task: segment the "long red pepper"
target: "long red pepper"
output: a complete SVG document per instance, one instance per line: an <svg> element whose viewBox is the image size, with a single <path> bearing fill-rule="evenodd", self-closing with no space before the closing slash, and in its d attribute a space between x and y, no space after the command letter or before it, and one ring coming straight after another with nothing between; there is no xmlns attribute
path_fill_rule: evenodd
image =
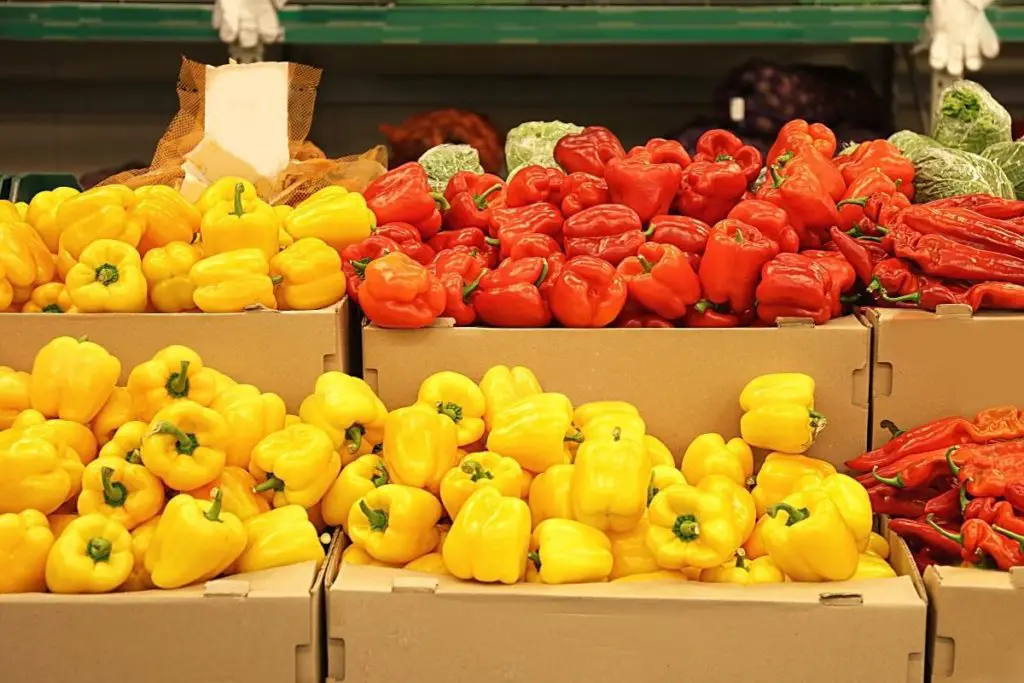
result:
<svg viewBox="0 0 1024 683"><path fill-rule="evenodd" d="M1014 256L1024 257L1024 233L1020 227L1009 222L986 217L967 209L949 208L935 208L925 205L910 206L900 214L905 226L922 234L935 234L944 235L964 243Z"/></svg>
<svg viewBox="0 0 1024 683"><path fill-rule="evenodd" d="M896 255L915 262L926 274L953 279L977 281L1000 280L1017 284L1024 284L1024 259L960 243L945 235L931 234L922 235L907 229L899 229L890 233Z"/></svg>

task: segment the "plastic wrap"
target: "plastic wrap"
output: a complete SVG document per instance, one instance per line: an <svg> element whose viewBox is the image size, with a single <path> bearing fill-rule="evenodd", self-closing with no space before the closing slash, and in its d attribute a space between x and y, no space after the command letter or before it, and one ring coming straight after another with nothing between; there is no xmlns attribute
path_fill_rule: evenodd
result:
<svg viewBox="0 0 1024 683"><path fill-rule="evenodd" d="M933 148L940 148L943 146L930 137L910 130L901 130L891 135L887 140L892 144L896 146L903 155L911 159L915 158L925 150Z"/></svg>
<svg viewBox="0 0 1024 683"><path fill-rule="evenodd" d="M427 171L429 185L434 192L443 193L447 186L449 179L459 171L470 171L477 174L481 174L485 171L481 165L478 151L473 146L462 144L443 144L430 148L417 161Z"/></svg>
<svg viewBox="0 0 1024 683"><path fill-rule="evenodd" d="M943 146L978 154L995 143L1011 141L1011 117L1005 108L997 102L985 88L971 81L963 80L952 84L943 90L932 123L932 137Z"/></svg>
<svg viewBox="0 0 1024 683"><path fill-rule="evenodd" d="M991 161L979 155L957 150L941 148L931 148L920 152L915 160L915 202L924 203L938 199L969 194L988 194L1008 199L1014 198L1013 186L1003 171Z"/></svg>
<svg viewBox="0 0 1024 683"><path fill-rule="evenodd" d="M1024 199L1024 141L1016 141L1014 142L1001 142L990 146L982 152L982 156L996 164L1006 175L1013 187L1016 199Z"/></svg>
<svg viewBox="0 0 1024 683"><path fill-rule="evenodd" d="M509 131L506 138L505 153L507 170L510 175L521 166L530 165L537 165L554 168L558 167L553 156L554 147L561 138L567 135L581 132L583 128L574 124L557 121L545 122L536 121L523 123Z"/></svg>

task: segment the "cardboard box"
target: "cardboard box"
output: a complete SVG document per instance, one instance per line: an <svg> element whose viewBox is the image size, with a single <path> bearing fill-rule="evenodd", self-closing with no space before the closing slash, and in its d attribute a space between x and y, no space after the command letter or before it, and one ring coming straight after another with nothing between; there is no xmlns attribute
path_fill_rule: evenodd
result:
<svg viewBox="0 0 1024 683"><path fill-rule="evenodd" d="M29 371L38 349L57 336L85 336L102 345L122 362L121 383L125 382L132 367L151 358L160 349L173 344L187 345L197 351L205 363L241 382L255 385L263 391L281 394L290 410L297 411L302 399L312 392L318 375L329 370L347 371L349 354L348 323L348 300L344 299L334 306L314 311L286 311L258 310L228 314L187 313L175 314L84 314L77 315L23 314L0 316L0 364Z"/></svg>
<svg viewBox="0 0 1024 683"><path fill-rule="evenodd" d="M343 565L327 591L328 683L452 682L563 683L568 681L674 683L691 677L706 683L742 683L746 681L857 683L921 683L924 679L924 655L927 613L924 589L902 542L895 542L894 564L904 575L897 579L821 584L782 584L750 587L690 582L495 586L378 567Z"/></svg>
<svg viewBox="0 0 1024 683"><path fill-rule="evenodd" d="M935 683L999 683L1022 680L1019 656L1019 633L1016 629L1024 606L1024 568L1017 568L1008 572L989 571L967 568L937 566L926 569L925 580L932 613L929 636L931 680Z"/></svg>
<svg viewBox="0 0 1024 683"><path fill-rule="evenodd" d="M678 459L693 437L706 432L720 432L727 438L738 436L740 413L738 397L746 382L763 373L793 371L807 373L817 381L816 407L830 422L809 454L838 464L860 453L866 444L868 412L870 329L850 315L819 327L800 323L773 328L713 329L513 329L436 327L413 331L381 329L371 325L363 328L363 375L390 409L413 403L422 379L441 370L455 370L478 380L493 364L524 365L534 370L545 390L566 393L574 403L613 399L634 402L647 424L648 432L665 441Z"/></svg>
<svg viewBox="0 0 1024 683"><path fill-rule="evenodd" d="M982 409L1003 405L1021 405L1024 380L1024 366L1014 360L1020 356L1020 345L1024 335L1024 314L981 314L972 316L970 307L959 305L940 306L937 313L889 309L870 309L865 312L875 331L873 355L871 441L873 447L881 446L891 438L890 431L880 427L881 420L890 420L901 428L908 429L932 420L953 415L972 417Z"/></svg>
<svg viewBox="0 0 1024 683"><path fill-rule="evenodd" d="M205 585L166 591L88 595L25 594L0 596L0 661L4 662L0 679L14 683L54 683L61 680L79 683L107 683L115 679L154 683L318 683L323 680L323 570L308 562L211 581Z"/></svg>

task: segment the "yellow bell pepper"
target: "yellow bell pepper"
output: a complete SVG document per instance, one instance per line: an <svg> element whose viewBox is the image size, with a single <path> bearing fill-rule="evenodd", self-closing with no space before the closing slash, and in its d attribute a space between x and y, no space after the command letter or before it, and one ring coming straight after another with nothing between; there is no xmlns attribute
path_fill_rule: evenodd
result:
<svg viewBox="0 0 1024 683"><path fill-rule="evenodd" d="M442 553L440 552L431 552L404 565L404 569L417 572L438 575L450 575L444 563Z"/></svg>
<svg viewBox="0 0 1024 683"><path fill-rule="evenodd" d="M803 406L809 409L814 409L815 382L810 376L800 373L774 373L760 376L750 381L741 392L739 400L742 411L749 411L763 406L785 404L794 404Z"/></svg>
<svg viewBox="0 0 1024 683"><path fill-rule="evenodd" d="M742 547L745 554L748 559L753 560L767 555L767 551L764 546L763 539L763 529L766 522L771 518L765 515L758 518L750 535Z"/></svg>
<svg viewBox="0 0 1024 683"><path fill-rule="evenodd" d="M445 474L440 485L440 498L450 518L455 520L459 511L473 492L482 487L495 487L505 496L522 497L523 489L523 470L515 460L487 451L467 455L454 467Z"/></svg>
<svg viewBox="0 0 1024 683"><path fill-rule="evenodd" d="M155 247L146 252L142 260L142 271L147 283L150 300L157 311L165 313L174 313L195 309L193 298L195 286L190 276L191 269L201 258L199 249L194 245L181 241L175 241L160 247Z"/></svg>
<svg viewBox="0 0 1024 683"><path fill-rule="evenodd" d="M22 307L22 313L77 313L78 309L71 300L65 285L59 282L51 282L34 287L29 299Z"/></svg>
<svg viewBox="0 0 1024 683"><path fill-rule="evenodd" d="M382 458L373 454L367 454L344 466L336 480L332 483L322 500L322 514L325 522L331 526L344 526L347 522L348 516L353 504L374 488L390 483L390 478Z"/></svg>
<svg viewBox="0 0 1024 683"><path fill-rule="evenodd" d="M11 426L12 430L23 430L33 427L39 427L37 433L49 434L49 440L60 443L69 448L83 465L87 465L97 457L98 446L94 435L88 427L79 423L66 420L53 419L48 421L40 412L31 409L21 412Z"/></svg>
<svg viewBox="0 0 1024 683"><path fill-rule="evenodd" d="M248 468L251 452L258 442L269 434L283 429L286 407L282 398L275 393L262 393L256 386L244 384L237 384L218 394L210 405L212 409L219 413L225 420L231 433L226 452L228 465Z"/></svg>
<svg viewBox="0 0 1024 683"><path fill-rule="evenodd" d="M243 524L247 540L245 549L232 567L233 572L240 573L258 571L312 560L319 566L326 555L317 530L309 520L306 509L297 505L288 505L249 518Z"/></svg>
<svg viewBox="0 0 1024 683"><path fill-rule="evenodd" d="M54 513L47 516L50 528L55 539L59 537L71 522L80 516L76 514L58 513Z"/></svg>
<svg viewBox="0 0 1024 683"><path fill-rule="evenodd" d="M838 507L830 499L827 493L819 488L812 488L788 496L781 502L770 507L766 513L770 518L765 524L762 534L765 547L771 560L791 580L801 582L842 581L852 578L857 568L859 555L853 533L846 524Z"/></svg>
<svg viewBox="0 0 1024 683"><path fill-rule="evenodd" d="M740 530L734 519L734 500L730 494L717 488L709 490L715 482L712 478L697 485L679 484L664 489L654 498L648 512L650 524L646 539L647 544L659 566L665 569L679 569L684 567L709 568L720 565L736 552L742 542Z"/></svg>
<svg viewBox="0 0 1024 683"><path fill-rule="evenodd" d="M737 552L736 556L719 566L702 570L700 577L701 582L716 583L726 583L746 585L773 583L782 583L786 580L782 572L775 566L770 557L762 557L748 561L742 549Z"/></svg>
<svg viewBox="0 0 1024 683"><path fill-rule="evenodd" d="M59 337L46 344L37 354L33 363L30 395L32 408L51 418L56 417L85 424L91 421L100 411L112 392L121 371L121 362L98 344L70 337Z"/></svg>
<svg viewBox="0 0 1024 683"><path fill-rule="evenodd" d="M604 531L626 531L636 526L646 509L648 492L652 477L652 468L644 446L640 441L622 437L618 431L612 431L611 438L584 441L577 453L572 481L571 496L574 519Z"/></svg>
<svg viewBox="0 0 1024 683"><path fill-rule="evenodd" d="M145 557L145 566L155 586L166 589L175 588L214 578L226 570L241 554L245 548L247 538L241 521L231 513L221 511L222 497L218 491L213 502L197 500L185 494L179 494L169 501L152 538Z"/></svg>
<svg viewBox="0 0 1024 683"><path fill-rule="evenodd" d="M490 368L481 379L479 386L485 398L485 409L484 418L487 429L493 428L494 419L497 414L520 399L542 393L542 389L534 373L526 367L520 366L509 367L504 365L497 365Z"/></svg>
<svg viewBox="0 0 1024 683"><path fill-rule="evenodd" d="M280 250L278 238L280 223L273 209L261 200L243 200L243 194L245 189L243 183L236 183L232 200L218 203L204 213L202 217L200 230L204 253L207 257L239 250L258 249L268 260Z"/></svg>
<svg viewBox="0 0 1024 683"><path fill-rule="evenodd" d="M647 545L646 539L650 525L648 518L645 514L633 529L623 532L609 532L607 535L611 543L611 550L613 558L613 565L609 576L612 580L626 576L659 572L660 568L653 554Z"/></svg>
<svg viewBox="0 0 1024 683"><path fill-rule="evenodd" d="M148 520L131 531L132 551L134 561L132 570L125 582L120 587L119 591L126 592L149 590L155 588L150 575L145 566L145 556L147 552L160 521L160 515Z"/></svg>
<svg viewBox="0 0 1024 683"><path fill-rule="evenodd" d="M734 524L739 532L742 545L750 536L756 524L756 508L752 496L746 489L724 475L709 475L702 480L700 488L708 492L724 496L731 500L733 507L732 515Z"/></svg>
<svg viewBox="0 0 1024 683"><path fill-rule="evenodd" d="M11 513L0 514L0 557L4 558L0 571L0 594L34 592L44 592L46 588L45 573L47 558L55 539L46 516L37 510L29 509L17 514Z"/></svg>
<svg viewBox="0 0 1024 683"><path fill-rule="evenodd" d="M667 581L689 581L688 577L680 571L659 570L652 572L628 575L613 579L612 582L623 583L641 583Z"/></svg>
<svg viewBox="0 0 1024 683"><path fill-rule="evenodd" d="M7 366L0 366L0 430L8 429L14 422L18 414L30 407L30 389L31 377L29 373L17 371Z"/></svg>
<svg viewBox="0 0 1024 683"><path fill-rule="evenodd" d="M341 256L323 241L315 238L304 238L287 247L270 259L270 271L272 276L281 278L276 290L279 307L286 310L315 310L334 304L342 298L346 291L346 279L341 267Z"/></svg>
<svg viewBox="0 0 1024 683"><path fill-rule="evenodd" d="M48 191L40 192L34 195L28 207L26 218L44 242L49 252L54 254L58 253L59 229L56 221L57 209L65 200L80 194L79 189L68 187L61 187Z"/></svg>
<svg viewBox="0 0 1024 683"><path fill-rule="evenodd" d="M253 490L257 484L255 478L247 471L239 467L226 466L219 476L210 483L188 492L193 498L212 501L219 490L222 496L222 509L235 515L243 522L250 518L270 510L271 506L267 496L263 494L256 494Z"/></svg>
<svg viewBox="0 0 1024 683"><path fill-rule="evenodd" d="M211 370L205 367L199 355L187 346L171 345L157 352L151 360L142 363L132 369L127 382L127 389L132 398L134 409L141 420L151 421L159 411L177 401L188 400L205 407L210 406L217 394L216 377Z"/></svg>
<svg viewBox="0 0 1024 683"><path fill-rule="evenodd" d="M126 387L115 387L113 391L99 412L90 423L93 434L97 441L97 445L101 447L113 439L118 429L129 422L135 420L136 415L131 396Z"/></svg>
<svg viewBox="0 0 1024 683"><path fill-rule="evenodd" d="M303 400L299 410L302 421L320 427L329 435L336 449L340 451L346 464L357 457L371 452L379 444L383 442L385 422L388 414L388 410L364 380L335 371L322 374L316 381L314 393Z"/></svg>
<svg viewBox="0 0 1024 683"><path fill-rule="evenodd" d="M182 400L171 404L159 411L154 417L150 430L143 439L140 453L144 465L169 487L178 491L192 490L213 480L221 474L226 460L225 450L231 435L223 418L215 411L188 400Z"/></svg>
<svg viewBox="0 0 1024 683"><path fill-rule="evenodd" d="M279 242L282 250L290 246L295 243L295 239L288 233L284 226L286 218L295 209L288 205L274 205L272 207L280 223L279 233Z"/></svg>
<svg viewBox="0 0 1024 683"><path fill-rule="evenodd" d="M133 566L132 543L130 533L120 522L97 513L79 517L71 523L54 543L47 560L45 570L46 585L51 593L106 593L117 589L128 578Z"/></svg>
<svg viewBox="0 0 1024 683"><path fill-rule="evenodd" d="M278 507L295 504L309 509L320 501L339 474L341 466L340 455L334 451L330 438L324 431L313 425L301 424L268 434L253 447L249 469L258 482L254 492L274 491L273 506Z"/></svg>
<svg viewBox="0 0 1024 683"><path fill-rule="evenodd" d="M582 404L574 410L573 420L576 425L581 427L596 417L607 414L621 414L626 415L639 416L639 412L633 404L622 401L596 401Z"/></svg>
<svg viewBox="0 0 1024 683"><path fill-rule="evenodd" d="M374 566L378 566L390 568L401 566L382 562L372 557L366 550L359 546L353 544L346 547L341 556L341 564L348 564Z"/></svg>
<svg viewBox="0 0 1024 683"><path fill-rule="evenodd" d="M890 547L886 538L875 532L871 532L867 552L872 553L883 559L888 559L890 552Z"/></svg>
<svg viewBox="0 0 1024 683"><path fill-rule="evenodd" d="M13 302L24 303L35 287L50 282L54 279L55 269L54 259L39 236L28 223L21 222L0 222L0 265L4 266L6 279L14 289Z"/></svg>
<svg viewBox="0 0 1024 683"><path fill-rule="evenodd" d="M561 519L550 519L539 524L533 531L527 557L527 580L550 584L600 582L607 579L613 567L613 558L610 539L602 532L578 521Z"/></svg>
<svg viewBox="0 0 1024 683"><path fill-rule="evenodd" d="M253 247L224 252L201 260L192 267L189 276L197 288L193 291L193 301L201 311L213 313L239 312L254 305L272 309L278 308L274 293L274 282L269 273L269 264L263 252Z"/></svg>
<svg viewBox="0 0 1024 683"><path fill-rule="evenodd" d="M9 200L0 200L0 221L9 222L17 221L21 220L21 215L15 203Z"/></svg>
<svg viewBox="0 0 1024 683"><path fill-rule="evenodd" d="M217 180L205 189L196 203L196 207L201 215L205 214L215 206L227 201L233 204L237 186L240 183L243 187L241 199L245 202L251 202L259 199L255 186L249 181L239 177L227 176Z"/></svg>
<svg viewBox="0 0 1024 683"><path fill-rule="evenodd" d="M144 220L134 212L137 201L135 193L125 185L107 185L93 188L63 201L58 207L56 215L56 228L59 234L58 245L58 270L65 279L88 245L100 240L116 240L127 244L134 248L138 247L145 225Z"/></svg>
<svg viewBox="0 0 1024 683"><path fill-rule="evenodd" d="M528 501L534 527L544 520L554 518L573 519L572 500L571 494L573 473L575 466L571 464L556 464L534 478L529 490Z"/></svg>
<svg viewBox="0 0 1024 683"><path fill-rule="evenodd" d="M646 452L646 445L643 441L646 431L646 422L638 415L610 412L597 415L582 423L577 423L584 441L608 440L613 438L613 434L618 433L623 440L634 441L641 444Z"/></svg>
<svg viewBox="0 0 1024 683"><path fill-rule="evenodd" d="M80 254L79 260L66 276L67 293L75 307L85 313L112 312L143 312L147 303L147 283L142 271L142 263L138 252L130 245L114 240L102 239L91 243Z"/></svg>
<svg viewBox="0 0 1024 683"><path fill-rule="evenodd" d="M890 566L886 560L872 553L861 553L858 558L857 568L851 580L879 579L886 578L897 578L897 574L894 569Z"/></svg>
<svg viewBox="0 0 1024 683"><path fill-rule="evenodd" d="M662 490L672 485L688 483L684 475L677 469L673 466L667 465L653 465L651 477L647 492L647 504L649 505L655 496Z"/></svg>
<svg viewBox="0 0 1024 683"><path fill-rule="evenodd" d="M779 453L769 453L756 477L756 484L751 493L754 500L758 517L764 515L767 509L795 491L795 487L807 476L816 476L823 479L836 473L835 467L824 461L799 455L790 455Z"/></svg>
<svg viewBox="0 0 1024 683"><path fill-rule="evenodd" d="M472 579L480 582L513 584L524 577L531 536L531 522L529 508L522 499L503 496L496 488L486 487L475 491L462 507L447 537L442 552L445 564L451 574L461 579Z"/></svg>
<svg viewBox="0 0 1024 683"><path fill-rule="evenodd" d="M352 506L346 524L346 532L354 544L361 547L377 560L393 564L404 564L432 551L438 541L438 531L436 525L442 513L441 504L433 495L421 489L397 484L387 484L369 491Z"/></svg>
<svg viewBox="0 0 1024 683"><path fill-rule="evenodd" d="M17 213L18 211L19 218L23 221L27 221L28 202L23 201L19 201L14 203Z"/></svg>
<svg viewBox="0 0 1024 683"><path fill-rule="evenodd" d="M297 240L310 237L319 238L339 253L348 246L355 244L370 236L372 230L376 225L376 220L372 211L367 207L365 199L360 194L347 192L341 193L334 187L328 187L320 190L302 202L286 217L284 226L287 232Z"/></svg>
<svg viewBox="0 0 1024 683"><path fill-rule="evenodd" d="M835 504L854 537L858 551L863 553L868 549L872 531L873 522L871 501L866 489L856 479L839 473L820 479L814 476L803 478L797 484L793 491L817 489L825 492L830 500Z"/></svg>
<svg viewBox="0 0 1024 683"><path fill-rule="evenodd" d="M99 513L116 520L130 530L158 514L163 507L165 499L163 484L157 477L143 466L123 459L110 457L96 459L85 468L83 475L83 489L78 498L77 508L80 515Z"/></svg>
<svg viewBox="0 0 1024 683"><path fill-rule="evenodd" d="M135 464L141 463L141 450L142 442L149 430L149 422L132 420L118 427L111 439L100 448L99 458L117 458Z"/></svg>
<svg viewBox="0 0 1024 683"><path fill-rule="evenodd" d="M15 294L13 286L7 278L7 272L3 263L0 263L0 313L9 313L17 311L17 305L14 304L14 296Z"/></svg>
<svg viewBox="0 0 1024 683"><path fill-rule="evenodd" d="M19 513L27 509L35 509L45 514L53 512L79 488L82 466L76 455L61 442L55 442L38 431L40 427L33 427L23 430L9 430L0 434L0 513Z"/></svg>
<svg viewBox="0 0 1024 683"><path fill-rule="evenodd" d="M523 469L535 473L542 473L553 465L571 462L567 441L581 442L583 437L572 425L573 408L569 400L564 394L544 393L524 397L496 414L486 443L487 449L517 460Z"/></svg>
<svg viewBox="0 0 1024 683"><path fill-rule="evenodd" d="M449 371L442 371L427 377L420 386L417 399L417 403L448 417L456 426L457 445L462 446L475 442L483 436L485 425L483 418L486 405L483 393L477 384L464 375Z"/></svg>
<svg viewBox="0 0 1024 683"><path fill-rule="evenodd" d="M757 407L744 413L741 418L740 429L742 439L752 446L769 450L792 454L802 454L811 447L819 433L826 427L827 421L824 415L805 406L793 403L777 403Z"/></svg>
<svg viewBox="0 0 1024 683"><path fill-rule="evenodd" d="M675 460L671 452L665 444L655 437L648 434L643 435L643 441L653 466L657 466L661 465L668 466L674 469L676 468Z"/></svg>
<svg viewBox="0 0 1024 683"><path fill-rule="evenodd" d="M456 425L449 417L423 405L417 404L389 412L385 424L383 457L389 471L397 483L426 489L435 494L439 493L442 477L454 466L458 458Z"/></svg>
<svg viewBox="0 0 1024 683"><path fill-rule="evenodd" d="M138 188L135 192L137 202L133 213L143 224L143 233L138 246L139 252L144 255L153 249L164 247L174 242L192 243L199 230L201 215L194 205L189 202L176 190L168 186L151 185Z"/></svg>
<svg viewBox="0 0 1024 683"><path fill-rule="evenodd" d="M713 474L727 476L741 486L752 485L753 465L753 455L750 447L742 439L734 438L727 441L718 433L708 433L697 436L687 448L683 456L680 469L689 483L697 484L706 476Z"/></svg>

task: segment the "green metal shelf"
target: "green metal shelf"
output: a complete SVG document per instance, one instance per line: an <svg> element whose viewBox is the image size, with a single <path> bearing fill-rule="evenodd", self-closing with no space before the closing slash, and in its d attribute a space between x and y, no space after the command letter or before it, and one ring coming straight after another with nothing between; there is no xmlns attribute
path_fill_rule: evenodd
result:
<svg viewBox="0 0 1024 683"><path fill-rule="evenodd" d="M828 44L871 43L914 43L927 13L922 5L845 5L791 6L719 6L628 7L604 6L572 7L519 6L288 6L280 13L288 44L528 44L637 43L660 44L683 43L805 43ZM0 2L0 40L212 41L217 39L210 25L211 5L114 3ZM992 9L990 16L1003 42L1024 42L1024 7Z"/></svg>

